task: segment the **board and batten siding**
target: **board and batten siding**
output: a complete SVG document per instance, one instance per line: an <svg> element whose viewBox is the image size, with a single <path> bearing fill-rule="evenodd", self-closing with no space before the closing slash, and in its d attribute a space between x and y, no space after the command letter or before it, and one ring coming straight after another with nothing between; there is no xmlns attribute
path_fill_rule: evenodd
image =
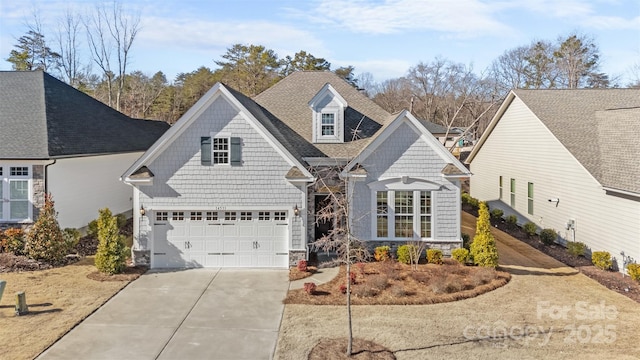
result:
<svg viewBox="0 0 640 360"><path fill-rule="evenodd" d="M131 187L119 181L119 175L123 173L131 163L141 156L142 152L58 159L52 164L47 167L47 190L52 194L61 228L81 228L87 226L89 222L98 218L98 209L109 208L113 214L125 213L132 210L132 198Z"/></svg>
<svg viewBox="0 0 640 360"><path fill-rule="evenodd" d="M366 180L354 182L353 204L355 213L353 227L354 232L359 239L370 240L374 238L375 226L372 226L372 217L376 207L372 203L372 192L367 184L383 179L400 178L404 176L423 179L440 185L439 190L432 191L432 201L433 241L459 241L460 237L459 187L455 183L443 178L441 172L447 163L437 154L432 149L409 124L405 122L391 135L361 164L367 171Z"/></svg>
<svg viewBox="0 0 640 360"><path fill-rule="evenodd" d="M289 217L289 249L305 249L306 244L302 234L306 233L304 221L293 221L293 208L297 205L301 213L305 213L306 198L304 190L289 183L284 177L292 166L272 146L243 116L240 112L220 96L192 122L148 167L154 174L154 184L150 186L139 186L139 206L152 210L286 210ZM242 163L239 167L223 164L216 164L208 166L201 164L200 143L202 137L217 135L241 138L241 149ZM147 219L143 219L139 229L137 245L141 249L147 249L153 236Z"/></svg>
<svg viewBox="0 0 640 360"><path fill-rule="evenodd" d="M506 210L510 211L510 179L516 179L516 193L515 210L522 221L532 221L540 228L552 228L558 231L563 241L577 241L585 243L592 251L607 251L618 261L618 268L623 269L621 251L639 261L640 257L640 202L606 194L599 182L589 173L526 106L517 96L507 109L471 163L471 196L491 203ZM534 183L534 215L528 214L527 186L529 182ZM566 223L571 219L575 219L575 240L573 231L566 229ZM499 199L499 176L503 177L503 197ZM559 199L558 204L548 201L550 199Z"/></svg>

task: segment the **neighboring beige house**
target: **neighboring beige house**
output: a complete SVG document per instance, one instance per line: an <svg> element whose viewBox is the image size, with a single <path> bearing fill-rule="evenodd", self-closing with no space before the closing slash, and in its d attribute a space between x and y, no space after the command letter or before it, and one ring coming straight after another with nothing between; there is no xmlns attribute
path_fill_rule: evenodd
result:
<svg viewBox="0 0 640 360"><path fill-rule="evenodd" d="M471 179L471 195L481 200L488 201L490 205L518 215L520 223L532 221L540 228L553 228L559 233L559 242L576 241L585 243L591 251L608 251L614 258L618 269L622 270L626 262L640 262L640 160L638 149L638 136L640 132L640 89L582 89L578 90L515 90L509 94L467 160L474 175Z"/></svg>

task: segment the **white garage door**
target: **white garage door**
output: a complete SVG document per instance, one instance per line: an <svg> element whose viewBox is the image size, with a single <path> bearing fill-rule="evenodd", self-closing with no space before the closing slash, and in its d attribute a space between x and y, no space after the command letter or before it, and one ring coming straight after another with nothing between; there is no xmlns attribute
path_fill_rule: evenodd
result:
<svg viewBox="0 0 640 360"><path fill-rule="evenodd" d="M208 267L273 267L284 268L288 267L288 227L286 211L158 211L154 213L153 234L152 266L156 268Z"/></svg>

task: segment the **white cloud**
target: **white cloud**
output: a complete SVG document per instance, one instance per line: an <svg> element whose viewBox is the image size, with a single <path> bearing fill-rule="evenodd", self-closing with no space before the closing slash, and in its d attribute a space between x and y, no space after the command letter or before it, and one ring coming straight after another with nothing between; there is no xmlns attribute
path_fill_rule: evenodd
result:
<svg viewBox="0 0 640 360"><path fill-rule="evenodd" d="M373 74L375 78L375 81L383 81L388 79L401 77L404 76L409 68L414 65L410 61L401 59L377 59L373 60L366 60L362 61L356 60L335 60L331 62L333 69L343 66L354 66L355 70L354 72L356 76L359 74L367 72Z"/></svg>
<svg viewBox="0 0 640 360"><path fill-rule="evenodd" d="M147 46L160 46L178 49L189 49L193 51L204 51L208 52L212 49L227 48L236 43L262 45L277 52L279 57L291 55L302 49L312 53L327 53L321 41L308 32L288 26L265 21L230 22L226 21L214 21L187 19L151 17L144 17L141 22L142 28L138 36L139 41Z"/></svg>
<svg viewBox="0 0 640 360"><path fill-rule="evenodd" d="M306 13L310 21L314 21L327 26L336 26L346 28L354 32L374 34L388 34L406 31L417 31L432 30L454 34L463 37L473 37L488 34L498 34L509 30L508 26L492 18L494 8L477 0L458 0L454 1L446 0L425 1L405 0L384 0L381 4L363 0L320 0L319 5L315 8Z"/></svg>

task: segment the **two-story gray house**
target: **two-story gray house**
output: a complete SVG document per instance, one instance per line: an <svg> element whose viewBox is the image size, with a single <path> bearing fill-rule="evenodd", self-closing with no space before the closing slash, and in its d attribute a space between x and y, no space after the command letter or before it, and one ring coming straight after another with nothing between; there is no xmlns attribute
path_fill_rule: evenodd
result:
<svg viewBox="0 0 640 360"><path fill-rule="evenodd" d="M460 179L470 175L467 169L438 142L425 126L408 112L389 114L355 88L331 72L306 71L293 73L253 99L247 97L222 84L217 84L207 93L122 175L122 180L134 187L134 258L137 263L150 262L151 267L286 267L308 256L311 244L332 227L331 223L316 221L315 212L335 187L317 178L317 168L339 166L342 180L337 187L352 195L350 216L355 236L372 244L402 244L408 241L423 241L446 252L461 245L460 226Z"/></svg>

